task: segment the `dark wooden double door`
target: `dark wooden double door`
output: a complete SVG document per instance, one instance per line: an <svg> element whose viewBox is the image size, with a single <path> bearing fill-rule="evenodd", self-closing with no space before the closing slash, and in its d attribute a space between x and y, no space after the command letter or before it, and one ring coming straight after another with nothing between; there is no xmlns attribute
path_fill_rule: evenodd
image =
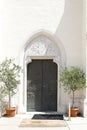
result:
<svg viewBox="0 0 87 130"><path fill-rule="evenodd" d="M28 113L30 111L57 111L57 65L52 61L54 60L33 60L32 62L27 65L27 109Z"/></svg>

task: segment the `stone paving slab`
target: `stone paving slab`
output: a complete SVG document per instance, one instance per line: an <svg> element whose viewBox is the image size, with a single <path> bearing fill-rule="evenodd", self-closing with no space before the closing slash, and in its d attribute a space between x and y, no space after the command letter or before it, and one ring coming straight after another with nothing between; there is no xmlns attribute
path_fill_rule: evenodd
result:
<svg viewBox="0 0 87 130"><path fill-rule="evenodd" d="M18 114L20 115L16 115L15 117L8 118L6 117L1 117L0 120L0 130L9 130L7 129L12 130L10 129L17 130L81 130L79 129L87 130L87 118L79 117L71 118L71 121L66 121L67 125L67 127L33 127L35 128L31 127L26 128L28 127L26 127L20 128L19 125L23 118L25 118L30 117L30 119L32 115Z"/></svg>
<svg viewBox="0 0 87 130"><path fill-rule="evenodd" d="M24 118L20 123L19 126L22 127L67 127L66 121L62 120L42 120L38 119L40 120L35 119L33 120L28 118Z"/></svg>

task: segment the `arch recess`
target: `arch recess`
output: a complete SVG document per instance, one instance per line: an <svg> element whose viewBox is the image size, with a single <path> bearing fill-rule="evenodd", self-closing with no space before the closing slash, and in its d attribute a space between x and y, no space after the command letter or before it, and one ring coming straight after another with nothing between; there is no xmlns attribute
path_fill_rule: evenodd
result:
<svg viewBox="0 0 87 130"><path fill-rule="evenodd" d="M23 112L25 112L28 110L26 109L27 103L26 105L27 101L26 102L27 98L26 99L27 91L27 64L33 61L31 60L34 59L53 59L53 63L54 62L57 64L58 68L58 75L59 73L59 69L60 71L61 66L65 66L66 56L65 51L62 45L62 44L59 39L55 39L57 38L52 34L46 31L42 31L42 30L32 35L30 39L29 39L25 45L23 55L23 72L24 70L23 79L23 84L21 89L20 90L21 92L19 93L23 93L23 98L21 100L21 105L19 106L23 106ZM59 101L61 94L59 94L59 82L57 84L58 91L57 94L58 95L57 100L57 106L58 104L57 112L59 111L59 107L60 101ZM56 76L59 78L59 76L60 75ZM59 81L59 79L58 80L56 81ZM61 112L61 109L60 110Z"/></svg>
<svg viewBox="0 0 87 130"><path fill-rule="evenodd" d="M59 38L55 38L57 37L55 36L51 33L45 30L41 30L37 32L31 36L25 45L24 50L25 57L26 57L28 56L28 52L29 52L29 56L31 55L31 56L35 55L40 56L57 56L57 59L59 63L61 66L65 66L66 64L66 55L65 50L63 46L61 40L60 42ZM31 53L30 55L30 49L29 51L30 46L32 50L31 51L32 55ZM42 53L39 52L42 51Z"/></svg>

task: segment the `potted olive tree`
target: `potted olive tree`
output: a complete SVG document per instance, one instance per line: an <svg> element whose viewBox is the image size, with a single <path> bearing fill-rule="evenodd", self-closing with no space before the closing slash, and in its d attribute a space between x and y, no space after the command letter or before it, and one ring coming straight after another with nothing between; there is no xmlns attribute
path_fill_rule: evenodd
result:
<svg viewBox="0 0 87 130"><path fill-rule="evenodd" d="M4 102L5 104L4 99L7 94L7 92L2 82L0 82L0 117L4 114L5 110L4 112Z"/></svg>
<svg viewBox="0 0 87 130"><path fill-rule="evenodd" d="M76 90L78 90L82 89L86 87L86 81L84 72L78 67L72 67L69 69L66 68L61 71L60 76L60 80L61 86L63 86L66 92L67 90L69 93L72 92L72 103L71 112L71 116L75 116L73 117L77 116L78 112L78 109L75 105L75 94ZM74 115L73 113L74 111Z"/></svg>
<svg viewBox="0 0 87 130"><path fill-rule="evenodd" d="M7 59L7 58L1 63L0 64L0 82L3 82L5 90L6 90L8 97L8 108L6 108L6 115L9 116L14 116L15 114L15 108L12 108L11 105L11 98L15 93L16 95L17 90L17 86L20 82L19 78L20 76L21 67L20 66L15 64L14 61L14 59Z"/></svg>

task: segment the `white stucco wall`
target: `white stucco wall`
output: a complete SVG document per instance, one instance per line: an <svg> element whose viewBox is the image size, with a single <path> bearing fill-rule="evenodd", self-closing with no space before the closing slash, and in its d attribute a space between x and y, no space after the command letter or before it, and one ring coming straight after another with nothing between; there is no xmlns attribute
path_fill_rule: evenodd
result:
<svg viewBox="0 0 87 130"><path fill-rule="evenodd" d="M65 50L66 56L66 65L69 66L77 65L83 68L85 65L85 53L83 53L84 48L85 44L83 44L83 1L85 0L0 0L0 62L5 57L16 58L19 62L20 60L20 55L26 43L32 35L41 30L45 30L48 32L52 33L56 39L60 42Z"/></svg>
<svg viewBox="0 0 87 130"><path fill-rule="evenodd" d="M21 48L26 42L30 37L31 35L32 34L41 29L44 29L49 31L53 33L55 33L57 27L59 23L63 13L64 5L64 0L58 1L59 0L52 1L54 0L43 0L45 1L37 0L16 0L0 0L0 15L1 27L0 36L1 34L0 42L1 40L0 44L2 52L0 51L3 55L12 56L18 55L19 51ZM16 52L15 50L14 48L16 48ZM5 53L3 51L4 49Z"/></svg>
<svg viewBox="0 0 87 130"><path fill-rule="evenodd" d="M82 17L83 13L82 15L83 11L83 0L66 0L64 13L61 21L56 33L59 38L60 38L64 45L66 50L67 56L67 65L78 65L82 66Z"/></svg>
<svg viewBox="0 0 87 130"><path fill-rule="evenodd" d="M47 30L52 33L61 40L62 43L65 48L67 57L67 65L82 65L82 18L83 0L54 0L43 0L45 1L37 0L11 0L0 0L0 47L0 58L7 56L12 57L18 56L19 54L19 52L31 35L41 29Z"/></svg>

